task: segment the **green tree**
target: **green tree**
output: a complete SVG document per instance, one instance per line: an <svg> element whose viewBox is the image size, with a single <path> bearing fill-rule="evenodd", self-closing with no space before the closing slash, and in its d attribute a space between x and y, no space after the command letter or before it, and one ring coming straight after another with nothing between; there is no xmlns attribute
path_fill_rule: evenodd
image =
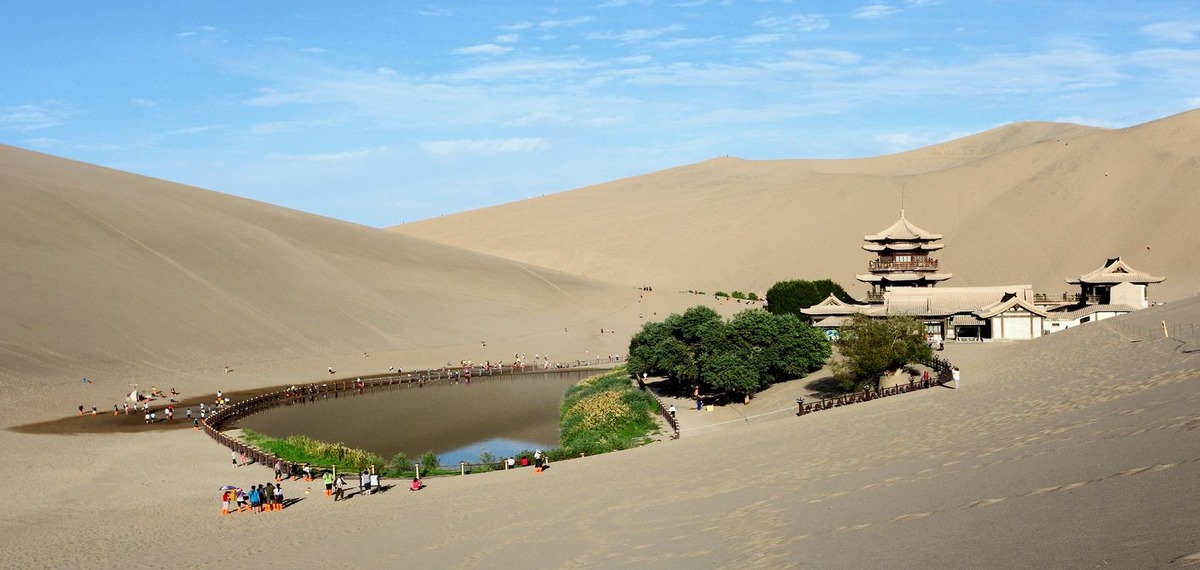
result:
<svg viewBox="0 0 1200 570"><path fill-rule="evenodd" d="M831 294L843 301L852 302L853 300L840 285L829 279L815 281L799 280L781 281L772 286L766 294L767 308L771 313L782 314L788 313L802 316L800 311L821 302Z"/></svg>
<svg viewBox="0 0 1200 570"><path fill-rule="evenodd" d="M891 316L881 319L856 314L851 316L839 330L839 340L835 342L839 355L832 365L835 377L844 388L856 391L867 385L877 386L880 375L910 363L924 362L932 357L932 349L926 341L924 323L912 316Z"/></svg>
<svg viewBox="0 0 1200 570"><path fill-rule="evenodd" d="M407 458L406 454L402 452L397 452L392 458L389 466L388 471L394 474L398 475L404 472L409 472L413 471L413 466L412 461Z"/></svg>
<svg viewBox="0 0 1200 570"><path fill-rule="evenodd" d="M430 450L421 456L420 463L422 470L427 473L435 472L440 467L440 459L435 453Z"/></svg>
<svg viewBox="0 0 1200 570"><path fill-rule="evenodd" d="M676 382L699 383L718 391L742 394L754 393L776 382L801 377L821 367L831 354L831 348L823 333L792 315L778 315L759 310L742 311L725 323L714 310L704 307L693 307L682 315L673 314L661 323L647 323L631 340L628 362L629 371L636 376L644 373L666 376Z"/></svg>

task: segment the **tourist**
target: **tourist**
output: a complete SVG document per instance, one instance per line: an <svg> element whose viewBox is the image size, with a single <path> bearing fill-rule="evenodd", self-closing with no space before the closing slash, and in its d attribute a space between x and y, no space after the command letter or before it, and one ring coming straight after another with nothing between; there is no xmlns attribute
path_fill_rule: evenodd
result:
<svg viewBox="0 0 1200 570"><path fill-rule="evenodd" d="M371 484L369 472L364 469L360 475L360 494L371 495Z"/></svg>
<svg viewBox="0 0 1200 570"><path fill-rule="evenodd" d="M506 468L511 469L511 468L515 468L515 463L516 463L514 458L510 456L506 461Z"/></svg>
<svg viewBox="0 0 1200 570"><path fill-rule="evenodd" d="M956 366L954 366L951 373L954 386L954 389L958 389L959 385L959 382L961 375L960 369Z"/></svg>
<svg viewBox="0 0 1200 570"><path fill-rule="evenodd" d="M669 406L668 411L672 419L676 418L676 408L673 404Z"/></svg>
<svg viewBox="0 0 1200 570"><path fill-rule="evenodd" d="M534 463L536 468L540 469L543 464L543 456L541 450L536 450L534 456Z"/></svg>
<svg viewBox="0 0 1200 570"><path fill-rule="evenodd" d="M251 511L257 513L261 505L261 495L258 486L252 486L249 492L249 502Z"/></svg>
<svg viewBox="0 0 1200 570"><path fill-rule="evenodd" d="M248 463L246 454L245 450L242 450L239 457L240 462L239 462L242 467Z"/></svg>
<svg viewBox="0 0 1200 570"><path fill-rule="evenodd" d="M78 414L81 416L85 415L84 414L84 405L80 404L78 407Z"/></svg>
<svg viewBox="0 0 1200 570"><path fill-rule="evenodd" d="M424 486L417 477L413 477L409 491L417 491L421 490Z"/></svg>
<svg viewBox="0 0 1200 570"><path fill-rule="evenodd" d="M234 493L237 509L238 511L242 511L245 508L247 499L247 495L245 491L241 489L236 489Z"/></svg>
<svg viewBox="0 0 1200 570"><path fill-rule="evenodd" d="M232 491L227 489L223 492L222 497L222 514L229 514L230 501L232 496Z"/></svg>
<svg viewBox="0 0 1200 570"><path fill-rule="evenodd" d="M284 500L282 488L280 483L276 483L275 488L273 493L275 508L275 510L283 510L283 502Z"/></svg>
<svg viewBox="0 0 1200 570"><path fill-rule="evenodd" d="M922 374L922 387L927 388L930 386L930 382L931 378L928 370L924 370Z"/></svg>
<svg viewBox="0 0 1200 570"><path fill-rule="evenodd" d="M326 492L325 491L326 496L331 495L333 491L334 477L331 471L327 471L322 475L323 483L324 483Z"/></svg>
<svg viewBox="0 0 1200 570"><path fill-rule="evenodd" d="M343 477L344 476L339 475L336 479L334 485L334 501L339 501L344 499L346 497L344 495L347 484Z"/></svg>
<svg viewBox="0 0 1200 570"><path fill-rule="evenodd" d="M236 451L235 450L231 450L231 460L232 464L235 468L238 467L238 455Z"/></svg>
<svg viewBox="0 0 1200 570"><path fill-rule="evenodd" d="M186 415L187 419L191 420L193 418L193 414L192 409L190 406L186 411Z"/></svg>
<svg viewBox="0 0 1200 570"><path fill-rule="evenodd" d="M369 478L369 482L372 492L377 492L381 490L378 473L372 473Z"/></svg>

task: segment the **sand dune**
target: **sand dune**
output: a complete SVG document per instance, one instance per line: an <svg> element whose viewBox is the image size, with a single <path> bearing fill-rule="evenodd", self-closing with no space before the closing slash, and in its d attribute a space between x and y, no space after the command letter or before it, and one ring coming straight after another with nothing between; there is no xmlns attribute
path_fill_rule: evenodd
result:
<svg viewBox="0 0 1200 570"><path fill-rule="evenodd" d="M852 278L864 270L869 256L859 249L863 236L887 228L905 208L908 218L922 228L945 235L941 266L956 275L947 285L971 286L1014 282L1034 284L1037 291L1054 294L1070 290L1063 280L1098 268L1106 258L1121 255L1136 268L1167 276L1167 281L1150 289L1152 299L1175 299L1200 292L1200 254L1186 230L1200 214L1200 196L1191 189L1200 172L1200 110L1125 129L1107 130L1052 123L1021 123L912 152L866 159L752 161L724 158L499 206L392 227L395 231L611 282L658 285L663 289L764 291L780 279L833 278L860 295L867 289ZM509 219L538 219L539 223L513 226Z"/></svg>
<svg viewBox="0 0 1200 570"><path fill-rule="evenodd" d="M1169 277L1151 296L1180 298L1196 287L1196 254L1189 233L1197 199L1186 187L1195 176L1199 115L1192 113L1117 132L1049 124L1021 124L902 155L847 161L714 161L453 217L462 244L537 265L527 265L410 236L450 241L437 221L379 230L0 146L0 250L7 268L0 280L0 398L4 426L68 415L78 403L108 407L131 382L180 387L186 396L320 378L331 364L343 375L380 371L392 363L423 367L450 358L509 358L514 351L554 353L556 360L622 351L641 323L713 298L670 292L671 288L761 289L780 278L830 276L845 282L864 264L859 239L892 223L902 189L913 222L946 235L945 263L961 285L1030 280L1041 287L1121 253L1136 267ZM797 387L785 384L730 412L748 418L690 437L615 454L558 463L541 475L525 470L429 480L429 489L333 502L286 482L285 496L301 500L280 514L218 516L218 485L265 483L272 474L263 467L230 468L228 451L190 430L57 437L0 431L0 479L15 483L0 524L0 567L241 567L299 564L342 568L523 566L536 568L1037 567L1195 567L1200 564L1200 441L1197 437L1200 371L1200 297L1191 297L1020 344L948 345L945 355L965 370L962 390L936 389L797 417L783 412ZM503 214L545 221L503 227ZM657 289L646 295L628 285L646 283ZM726 315L746 306L713 304Z"/></svg>

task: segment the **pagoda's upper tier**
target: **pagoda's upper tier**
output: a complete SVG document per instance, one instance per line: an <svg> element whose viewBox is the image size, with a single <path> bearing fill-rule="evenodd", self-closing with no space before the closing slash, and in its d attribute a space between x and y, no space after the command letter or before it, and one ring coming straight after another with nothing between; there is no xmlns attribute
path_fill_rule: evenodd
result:
<svg viewBox="0 0 1200 570"><path fill-rule="evenodd" d="M862 249L872 252L883 252L887 251L900 252L925 251L933 251L942 249L945 245L940 243L905 242L898 243L868 243L863 245Z"/></svg>
<svg viewBox="0 0 1200 570"><path fill-rule="evenodd" d="M878 234L864 236L864 240L870 242L927 242L939 240L943 237L941 234L933 234L912 224L906 219L902 210L900 219L891 226Z"/></svg>

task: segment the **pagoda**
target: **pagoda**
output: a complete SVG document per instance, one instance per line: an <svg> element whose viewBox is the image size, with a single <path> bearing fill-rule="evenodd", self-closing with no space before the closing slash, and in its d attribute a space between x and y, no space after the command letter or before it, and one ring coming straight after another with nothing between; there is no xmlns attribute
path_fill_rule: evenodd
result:
<svg viewBox="0 0 1200 570"><path fill-rule="evenodd" d="M868 261L868 274L855 275L857 280L871 284L872 289L868 296L868 301L881 302L886 291L893 287L931 287L952 277L951 273L940 273L937 259L929 258L930 253L941 249L945 246L940 241L943 235L930 233L910 223L901 209L900 219L891 226L878 234L863 236L866 243L861 247L866 251L876 253L877 259Z"/></svg>

